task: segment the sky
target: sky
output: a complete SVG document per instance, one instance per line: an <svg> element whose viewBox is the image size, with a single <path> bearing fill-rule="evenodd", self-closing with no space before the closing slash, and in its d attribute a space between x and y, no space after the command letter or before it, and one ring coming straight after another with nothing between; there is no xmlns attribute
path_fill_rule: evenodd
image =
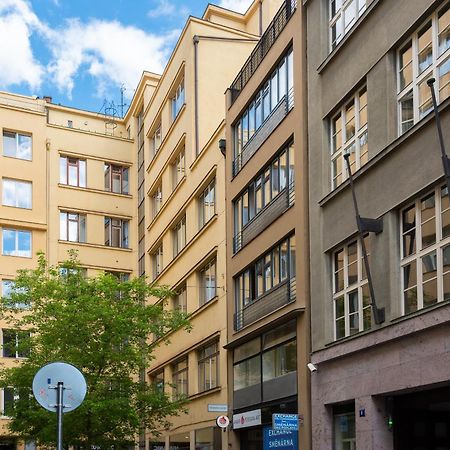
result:
<svg viewBox="0 0 450 450"><path fill-rule="evenodd" d="M117 106L121 104L121 87L124 88L124 103L129 104L141 75L144 70L161 73L189 15L201 17L209 0L0 0L0 91L7 91L26 95L52 96L55 103L98 112L102 111L106 103L114 102ZM252 0L219 0L210 2L244 13Z"/></svg>

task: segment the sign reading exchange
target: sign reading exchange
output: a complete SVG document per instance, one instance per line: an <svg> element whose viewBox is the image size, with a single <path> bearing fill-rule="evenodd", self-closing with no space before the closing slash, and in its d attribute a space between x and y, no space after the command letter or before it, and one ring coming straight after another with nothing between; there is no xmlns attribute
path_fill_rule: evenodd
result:
<svg viewBox="0 0 450 450"><path fill-rule="evenodd" d="M272 425L273 429L277 430L281 430L298 431L298 414L278 414L276 413L272 415Z"/></svg>
<svg viewBox="0 0 450 450"><path fill-rule="evenodd" d="M298 450L298 433L295 431L285 431L275 430L269 427L264 427L263 432L263 450L270 450L274 449L279 450Z"/></svg>

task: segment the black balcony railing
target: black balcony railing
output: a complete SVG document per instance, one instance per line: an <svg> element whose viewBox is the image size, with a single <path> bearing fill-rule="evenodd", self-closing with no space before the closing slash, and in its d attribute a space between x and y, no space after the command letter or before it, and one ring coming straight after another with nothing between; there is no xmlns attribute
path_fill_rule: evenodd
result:
<svg viewBox="0 0 450 450"><path fill-rule="evenodd" d="M278 11L249 57L233 82L230 87L231 93L231 100L233 104L242 90L254 73L282 31L285 27L297 6L297 0L286 0Z"/></svg>
<svg viewBox="0 0 450 450"><path fill-rule="evenodd" d="M293 277L276 286L262 296L247 305L241 310L234 314L234 329L237 331L284 306L294 301L296 297L296 279Z"/></svg>

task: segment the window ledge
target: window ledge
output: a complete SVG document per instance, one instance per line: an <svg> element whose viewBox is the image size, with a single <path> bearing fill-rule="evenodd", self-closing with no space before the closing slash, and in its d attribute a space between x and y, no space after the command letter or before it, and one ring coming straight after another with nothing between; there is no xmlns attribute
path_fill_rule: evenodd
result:
<svg viewBox="0 0 450 450"><path fill-rule="evenodd" d="M216 295L211 299L207 302L202 305L191 313L189 314L188 312L188 316L191 320L192 319L196 317L200 314L206 309L210 306L211 306L217 302L219 298L217 294L217 292ZM216 287L216 291L217 291L217 285Z"/></svg>
<svg viewBox="0 0 450 450"><path fill-rule="evenodd" d="M78 186L74 186L66 184L58 183L58 187L66 189L78 190L78 191L95 193L102 194L110 196L114 196L124 198L132 198L132 194L123 194L99 189L84 187Z"/></svg>
<svg viewBox="0 0 450 450"><path fill-rule="evenodd" d="M373 10L377 7L381 0L373 0L372 2L358 19L350 30L345 34L343 38L335 48L331 51L319 66L316 70L320 75L327 66L335 57L339 53L341 49L355 32L360 25ZM327 49L329 45L328 40L329 36L327 33ZM329 28L327 25L327 29L329 33Z"/></svg>
<svg viewBox="0 0 450 450"><path fill-rule="evenodd" d="M117 250L127 252L132 252L132 248L126 248L109 246L102 244L98 244L79 242L68 241L64 240L58 239L58 243L62 244L75 245L85 247L95 248Z"/></svg>
<svg viewBox="0 0 450 450"><path fill-rule="evenodd" d="M188 397L189 400L194 400L198 398L202 397L218 392L222 389L220 385L216 387L211 389L194 394L193 394L189 396Z"/></svg>

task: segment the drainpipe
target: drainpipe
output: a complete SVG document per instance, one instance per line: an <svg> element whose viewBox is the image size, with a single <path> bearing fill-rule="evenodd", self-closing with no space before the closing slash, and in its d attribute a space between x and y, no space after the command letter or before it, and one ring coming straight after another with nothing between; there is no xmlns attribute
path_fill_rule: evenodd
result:
<svg viewBox="0 0 450 450"><path fill-rule="evenodd" d="M194 123L195 130L194 128L195 136L195 156L197 157L199 153L199 136L198 113L198 50L199 36L195 35L193 38L194 46L194 107L195 111L194 113L194 117L195 125Z"/></svg>
<svg viewBox="0 0 450 450"><path fill-rule="evenodd" d="M263 32L263 19L262 6L263 0L260 0L259 3L259 36L262 36Z"/></svg>

